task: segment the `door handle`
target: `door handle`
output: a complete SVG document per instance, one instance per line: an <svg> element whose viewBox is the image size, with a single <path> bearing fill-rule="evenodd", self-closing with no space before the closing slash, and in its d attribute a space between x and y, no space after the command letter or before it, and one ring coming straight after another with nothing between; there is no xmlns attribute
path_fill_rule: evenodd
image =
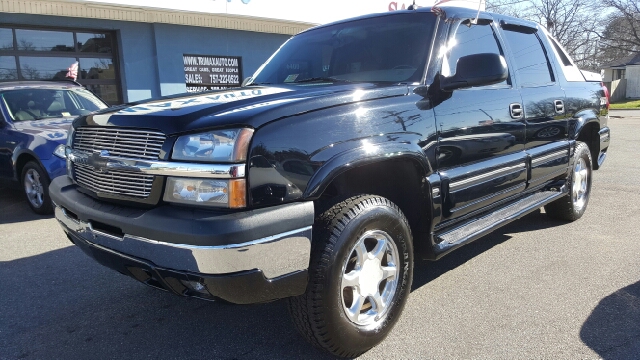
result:
<svg viewBox="0 0 640 360"><path fill-rule="evenodd" d="M509 105L510 115L513 119L518 119L522 118L523 114L523 112L522 105L518 103L512 103Z"/></svg>
<svg viewBox="0 0 640 360"><path fill-rule="evenodd" d="M556 100L554 101L555 109L556 113L560 114L564 113L564 105L562 100Z"/></svg>

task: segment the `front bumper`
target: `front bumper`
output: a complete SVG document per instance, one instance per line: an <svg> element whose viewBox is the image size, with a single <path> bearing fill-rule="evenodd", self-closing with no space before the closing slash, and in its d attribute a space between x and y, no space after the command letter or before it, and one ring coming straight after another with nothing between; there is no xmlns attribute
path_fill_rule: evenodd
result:
<svg viewBox="0 0 640 360"><path fill-rule="evenodd" d="M224 213L182 208L168 205L145 210L104 203L79 192L67 177L59 177L51 183L50 194L55 205L55 216L71 240L100 263L145 283L182 295L208 298L219 297L231 302L240 303L262 302L302 294L306 288L313 218L313 203L299 203L237 213ZM164 236L152 236L159 233Z"/></svg>

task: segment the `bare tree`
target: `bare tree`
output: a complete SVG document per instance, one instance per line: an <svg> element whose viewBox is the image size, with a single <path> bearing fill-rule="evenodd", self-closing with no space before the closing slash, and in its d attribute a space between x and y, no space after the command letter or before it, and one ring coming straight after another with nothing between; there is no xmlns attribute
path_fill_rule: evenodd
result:
<svg viewBox="0 0 640 360"><path fill-rule="evenodd" d="M592 31L599 25L600 17L595 0L522 0L495 0L487 4L488 10L507 14L539 23L547 29L563 46L569 53L580 68L597 70L596 50L598 36Z"/></svg>
<svg viewBox="0 0 640 360"><path fill-rule="evenodd" d="M600 58L602 63L620 59L634 53L640 52L640 2L631 0L604 0L602 4L615 11L607 17L604 29L595 32L601 41L601 51Z"/></svg>

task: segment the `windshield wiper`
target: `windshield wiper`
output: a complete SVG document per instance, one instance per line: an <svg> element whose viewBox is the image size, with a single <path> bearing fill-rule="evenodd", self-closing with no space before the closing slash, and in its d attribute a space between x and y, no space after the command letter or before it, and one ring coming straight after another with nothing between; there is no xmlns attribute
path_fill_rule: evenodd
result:
<svg viewBox="0 0 640 360"><path fill-rule="evenodd" d="M352 81L330 77L310 77L312 78L307 78L299 80L297 80L289 82L290 83L302 83L319 81L330 82L345 82L349 83Z"/></svg>

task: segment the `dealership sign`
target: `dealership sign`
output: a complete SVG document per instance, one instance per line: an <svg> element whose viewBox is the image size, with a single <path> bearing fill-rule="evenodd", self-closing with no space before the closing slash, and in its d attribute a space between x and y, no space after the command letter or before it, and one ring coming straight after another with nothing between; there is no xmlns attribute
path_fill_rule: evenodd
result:
<svg viewBox="0 0 640 360"><path fill-rule="evenodd" d="M209 90L227 89L240 86L242 81L242 58L237 56L196 55L184 54L183 59L186 86L188 92L197 92Z"/></svg>

